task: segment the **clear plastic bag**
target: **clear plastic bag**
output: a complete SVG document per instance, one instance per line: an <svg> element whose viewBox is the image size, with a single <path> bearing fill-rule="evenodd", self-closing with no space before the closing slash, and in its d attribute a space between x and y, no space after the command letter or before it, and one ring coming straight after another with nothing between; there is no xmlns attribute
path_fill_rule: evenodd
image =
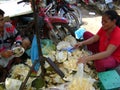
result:
<svg viewBox="0 0 120 90"><path fill-rule="evenodd" d="M78 65L78 70L76 74L74 75L73 79L70 83L67 88L67 90L95 90L93 86L93 84L95 80L90 77L89 75L85 74L83 70L84 70L84 63L83 65L82 63Z"/></svg>

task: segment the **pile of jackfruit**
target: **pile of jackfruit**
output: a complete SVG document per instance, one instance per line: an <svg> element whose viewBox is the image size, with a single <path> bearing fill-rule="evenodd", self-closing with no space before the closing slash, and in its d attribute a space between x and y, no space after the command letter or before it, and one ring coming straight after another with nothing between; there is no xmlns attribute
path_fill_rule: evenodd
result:
<svg viewBox="0 0 120 90"><path fill-rule="evenodd" d="M45 53L48 53L46 54L42 55L45 57L49 57L58 67L65 75L64 79L60 77L49 64L45 61L44 68L45 66L46 72L44 80L44 85L42 81L38 83L38 86L33 84L33 82L38 81L38 80L36 80L36 77L29 77L29 78L25 86L25 89L23 90L35 90L39 89L46 90L53 90L49 88L57 88L59 89L57 90L95 90L99 89L99 88L96 83L98 80L97 73L94 68L93 63L94 62L90 62L86 64L82 65L82 67L80 67L81 65L80 66L76 64L79 57L84 56L90 55L91 53L87 51L87 50L83 48L73 49L74 46L77 42L75 38L70 35L65 38L64 41L59 42L57 46L53 48L50 48L51 50L47 49L47 47L43 47L44 49L46 48ZM25 63L26 64L20 64L13 66L10 72L10 76L7 78L6 79L4 88L7 90L19 90L20 87L22 82L26 79L28 73L33 63L32 63L31 59L27 59ZM41 71L41 67L39 67L39 70L35 74L36 76L40 75ZM44 86L39 87L40 84ZM51 46L53 47L53 45ZM48 52L46 51L48 50ZM38 79L40 80L42 79Z"/></svg>

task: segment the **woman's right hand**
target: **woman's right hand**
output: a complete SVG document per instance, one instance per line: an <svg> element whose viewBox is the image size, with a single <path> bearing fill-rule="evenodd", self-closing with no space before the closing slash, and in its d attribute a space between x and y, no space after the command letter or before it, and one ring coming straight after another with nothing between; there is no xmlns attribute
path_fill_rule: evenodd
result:
<svg viewBox="0 0 120 90"><path fill-rule="evenodd" d="M6 58L8 58L12 56L13 54L12 50L8 50L1 52L1 57Z"/></svg>
<svg viewBox="0 0 120 90"><path fill-rule="evenodd" d="M73 48L79 48L79 47L83 46L83 42L79 42L73 46L75 47Z"/></svg>

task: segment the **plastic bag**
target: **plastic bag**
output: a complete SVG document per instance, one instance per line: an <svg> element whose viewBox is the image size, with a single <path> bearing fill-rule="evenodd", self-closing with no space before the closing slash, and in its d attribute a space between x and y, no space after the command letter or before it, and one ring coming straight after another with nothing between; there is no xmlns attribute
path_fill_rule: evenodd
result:
<svg viewBox="0 0 120 90"><path fill-rule="evenodd" d="M34 61L39 59L38 50L37 40L36 35L34 35L32 43L31 52L31 58L33 64L34 62ZM35 66L34 68L37 72L39 69L40 65L39 61Z"/></svg>
<svg viewBox="0 0 120 90"><path fill-rule="evenodd" d="M89 76L85 75L84 70L83 72L84 67L84 63L83 65L82 63L78 65L78 70L74 77L73 78L73 79L70 83L67 88L67 90L95 90L93 86L92 86L95 80L93 79Z"/></svg>
<svg viewBox="0 0 120 90"><path fill-rule="evenodd" d="M82 77L83 77L84 71L83 72L84 68L84 64L82 63L77 65L79 66L78 67L77 72L74 76L75 78L79 77L77 78Z"/></svg>
<svg viewBox="0 0 120 90"><path fill-rule="evenodd" d="M42 52L44 55L48 55L51 51L55 50L55 46L52 41L48 39L43 39L45 40L41 40L41 48L42 46L41 50L42 48ZM34 62L34 61L39 59L38 50L37 39L35 34L32 42L31 53L31 58L33 64ZM40 65L39 61L35 66L34 68L37 72L39 69Z"/></svg>
<svg viewBox="0 0 120 90"><path fill-rule="evenodd" d="M45 39L41 40L42 53L45 55L48 55L50 52L55 50L56 48L56 46L54 45L52 40L48 39Z"/></svg>
<svg viewBox="0 0 120 90"><path fill-rule="evenodd" d="M19 90L20 87L22 83L22 81L15 79L10 78L6 78L5 83L6 90Z"/></svg>

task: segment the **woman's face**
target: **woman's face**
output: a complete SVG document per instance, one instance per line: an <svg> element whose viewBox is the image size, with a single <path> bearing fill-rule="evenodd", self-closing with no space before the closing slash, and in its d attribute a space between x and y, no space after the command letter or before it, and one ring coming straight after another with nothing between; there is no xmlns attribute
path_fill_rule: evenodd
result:
<svg viewBox="0 0 120 90"><path fill-rule="evenodd" d="M110 18L106 15L103 15L102 18L102 28L105 30L109 30L113 29L113 28L116 24L116 20L114 20L108 19Z"/></svg>

